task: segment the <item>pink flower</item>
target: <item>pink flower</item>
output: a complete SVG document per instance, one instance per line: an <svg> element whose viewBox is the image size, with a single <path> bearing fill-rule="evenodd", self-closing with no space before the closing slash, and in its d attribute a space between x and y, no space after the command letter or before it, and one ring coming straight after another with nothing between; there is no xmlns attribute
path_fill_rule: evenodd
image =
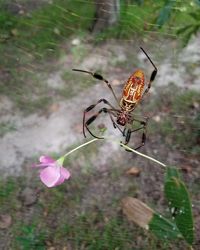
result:
<svg viewBox="0 0 200 250"><path fill-rule="evenodd" d="M68 180L70 177L70 173L67 169L62 166L64 160L64 156L57 160L57 161L48 156L42 156L39 158L40 164L35 164L34 167L39 167L40 169L40 178L43 183L48 187L54 187L61 184L66 180Z"/></svg>

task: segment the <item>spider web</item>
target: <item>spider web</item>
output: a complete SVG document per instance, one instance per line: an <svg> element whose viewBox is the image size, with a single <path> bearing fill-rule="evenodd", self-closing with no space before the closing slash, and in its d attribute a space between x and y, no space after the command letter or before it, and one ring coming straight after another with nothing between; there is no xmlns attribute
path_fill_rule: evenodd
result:
<svg viewBox="0 0 200 250"><path fill-rule="evenodd" d="M158 19L163 7L163 1L120 1L121 5L120 21L117 27L112 27L102 33L93 35L88 31L94 19L95 6L92 0L74 0L70 1L52 0L24 0L8 1L0 0L0 4L6 12L0 18L1 31L0 36L1 47L0 90L2 96L7 96L11 103L1 102L1 124L8 124L2 127L5 131L14 132L20 127L11 117L16 112L20 112L19 118L36 113L52 118L51 114L57 111L58 107L55 103L72 98L85 91L86 95L78 97L80 101L85 98L89 100L84 105L92 103L102 97L111 99L112 95L106 89L98 93L99 88L90 91L94 83L86 76L76 76L70 72L72 68L83 68L87 70L98 71L109 78L117 93L120 97L123 84L135 68L140 67L145 70L148 79L152 71L152 66L138 47L143 46L160 71L154 85L162 87L172 82L183 84L189 79L182 80L185 60L180 71L176 70L180 66L179 54L182 37L175 34L182 25L181 20L176 20L176 15L187 14L188 9L194 10L195 6L194 1L171 1L173 15L167 20L167 16L159 17L167 22L160 29ZM108 147L100 148L101 154L97 157L96 147L90 148L91 154L86 157L87 153L80 153L78 161L75 156L69 164L79 174L75 174L73 182L52 194L47 191L43 196L47 196L47 200L43 197L42 206L46 203L51 205L46 211L38 211L41 217L46 213L51 233L43 237L51 242L51 235L58 234L57 238L67 235L63 246L72 245L76 249L110 249L132 249L136 246L144 247L141 238L143 234L127 223L120 217L119 208L113 205L120 201L120 197L130 189L131 194L135 192L131 184L127 184L127 178L122 175L126 168L121 162L121 170L114 168L107 169L105 165L116 165L124 155L118 155ZM182 55L183 59L192 60L194 66L199 62L199 46L195 41L196 49L188 47ZM79 107L79 101L72 99L76 106L69 106L67 117L70 122ZM147 194L146 182L152 183L159 181L159 176L154 179L144 178L140 181L136 180L137 184L142 186ZM128 164L133 160L130 154L123 162ZM33 224L26 218L23 223L29 227ZM36 239L45 242L37 233L33 227ZM70 136L71 130L66 128L67 140ZM112 160L107 157L109 154L116 158L113 164ZM132 240L132 232L135 232L136 244ZM144 167L144 172L150 171L147 163ZM154 187L151 191L160 192L159 187ZM139 166L140 161L136 158L134 164ZM152 198L147 195L143 199L148 201ZM82 158L85 163L83 169L80 162ZM59 199L65 195L69 201ZM157 89L153 85L152 96ZM31 151L29 158L37 153ZM24 233L29 241L31 235ZM98 160L103 170L98 169ZM70 143L75 144L74 140L68 139ZM80 106L81 111L88 106ZM92 244L97 248L88 248ZM93 169L93 165L97 168L96 173ZM80 126L76 126L76 130L80 130ZM52 246L57 243L55 238ZM197 77L197 72L191 75ZM64 223L62 217L69 223ZM77 202L75 209L72 205ZM95 240L100 242L99 247ZM80 140L81 135L75 139ZM198 54L197 60L194 53ZM92 177L87 177L89 172ZM43 150L49 150L45 146ZM82 189L86 192L82 195ZM34 240L31 244L37 244ZM32 141L31 137L26 139ZM22 239L21 244L25 244ZM179 72L176 76L175 71ZM196 78L196 82L200 79Z"/></svg>

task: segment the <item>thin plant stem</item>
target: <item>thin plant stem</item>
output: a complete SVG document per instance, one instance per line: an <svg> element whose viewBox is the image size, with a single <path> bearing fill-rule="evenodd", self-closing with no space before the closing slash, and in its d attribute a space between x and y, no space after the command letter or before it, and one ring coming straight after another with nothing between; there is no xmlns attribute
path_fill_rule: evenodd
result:
<svg viewBox="0 0 200 250"><path fill-rule="evenodd" d="M137 154L154 162L155 162L165 168L166 168L166 164L163 163L157 160L152 157L148 156L133 149L126 145L121 142L113 140L113 138L105 137L104 139L116 142L118 144L124 148L128 150L133 152L133 153ZM95 138L82 144L73 149L66 153L63 157L64 158L74 152L80 149L81 148L86 146L98 140L101 140L97 138Z"/></svg>
<svg viewBox="0 0 200 250"><path fill-rule="evenodd" d="M126 149L132 151L132 152L137 154L152 161L153 161L162 166L163 166L165 169L167 165L157 160L152 157L148 156L133 149L128 146L123 144L123 143L120 142L119 144Z"/></svg>
<svg viewBox="0 0 200 250"><path fill-rule="evenodd" d="M94 142L98 140L101 140L97 138L95 138L87 142L80 145L73 149L68 152L63 156L64 158L77 150L78 150L83 147L85 147L85 146Z"/></svg>

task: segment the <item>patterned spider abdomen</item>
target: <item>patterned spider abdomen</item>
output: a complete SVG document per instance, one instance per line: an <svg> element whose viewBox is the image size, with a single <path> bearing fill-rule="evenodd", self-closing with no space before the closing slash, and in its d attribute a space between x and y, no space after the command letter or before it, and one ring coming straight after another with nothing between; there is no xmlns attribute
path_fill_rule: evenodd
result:
<svg viewBox="0 0 200 250"><path fill-rule="evenodd" d="M135 104L141 99L144 87L144 74L141 70L137 70L130 76L125 85L123 90L123 94L122 99L127 102L130 103Z"/></svg>

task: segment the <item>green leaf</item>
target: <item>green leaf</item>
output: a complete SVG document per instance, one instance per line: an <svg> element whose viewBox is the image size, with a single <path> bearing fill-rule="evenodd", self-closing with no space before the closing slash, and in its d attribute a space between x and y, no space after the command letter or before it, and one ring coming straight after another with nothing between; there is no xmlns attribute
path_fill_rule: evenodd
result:
<svg viewBox="0 0 200 250"><path fill-rule="evenodd" d="M150 231L156 236L161 239L166 240L172 240L176 239L180 237L183 238L175 223L165 218L161 215L159 214L151 208L146 204L139 200L135 198L129 197L127 197L122 200L122 208L123 212L127 217L129 221L133 221L135 223L139 226L145 229Z"/></svg>
<svg viewBox="0 0 200 250"><path fill-rule="evenodd" d="M151 230L158 238L168 240L174 240L174 239L182 237L180 232L177 227L176 224L165 218L161 215L157 213L154 213L152 219L149 224L149 230Z"/></svg>
<svg viewBox="0 0 200 250"><path fill-rule="evenodd" d="M197 11L189 13L190 16L197 21L199 21L200 15L200 10L197 10Z"/></svg>
<svg viewBox="0 0 200 250"><path fill-rule="evenodd" d="M183 42L182 43L183 47L187 45L189 41L193 34L196 35L197 33L200 28L200 9L197 9L197 10L188 14L189 15L193 18L193 20L190 24L186 25L183 27L177 30L176 33L178 35L183 35L182 38Z"/></svg>
<svg viewBox="0 0 200 250"><path fill-rule="evenodd" d="M179 173L177 168L175 167L167 167L167 171L165 177L165 182L169 180L173 177L175 177L179 179L181 178L180 175L180 173Z"/></svg>
<svg viewBox="0 0 200 250"><path fill-rule="evenodd" d="M175 213L172 213L175 222L179 230L188 244L192 245L192 244L194 240L194 229L192 211L190 198L186 187L184 183L180 178L178 174L178 170L176 171L175 172L174 168L168 167L167 170L165 181L165 188L164 186L165 195L168 201L171 208L171 210L175 211Z"/></svg>
<svg viewBox="0 0 200 250"><path fill-rule="evenodd" d="M174 4L175 1L174 1L168 0L170 1L167 1L163 8L161 10L159 15L157 19L157 23L159 27L162 27L168 20L169 19L173 8L172 8Z"/></svg>
<svg viewBox="0 0 200 250"><path fill-rule="evenodd" d="M183 47L185 47L187 45L193 34L195 34L195 26L193 27L188 31L185 33L182 40L183 40L182 43L183 43Z"/></svg>
<svg viewBox="0 0 200 250"><path fill-rule="evenodd" d="M193 24L188 24L190 25L187 25L177 30L176 34L179 35L183 33L189 32L187 31L193 27Z"/></svg>
<svg viewBox="0 0 200 250"><path fill-rule="evenodd" d="M198 30L199 32L200 27L200 23L199 23L195 25L193 29L194 36L195 35L197 35Z"/></svg>
<svg viewBox="0 0 200 250"><path fill-rule="evenodd" d="M176 34L178 35L183 34L183 38L182 36L183 42L183 46L186 46L188 43L190 39L193 34L196 35L198 31L200 28L200 23L196 23L191 24L177 30Z"/></svg>

